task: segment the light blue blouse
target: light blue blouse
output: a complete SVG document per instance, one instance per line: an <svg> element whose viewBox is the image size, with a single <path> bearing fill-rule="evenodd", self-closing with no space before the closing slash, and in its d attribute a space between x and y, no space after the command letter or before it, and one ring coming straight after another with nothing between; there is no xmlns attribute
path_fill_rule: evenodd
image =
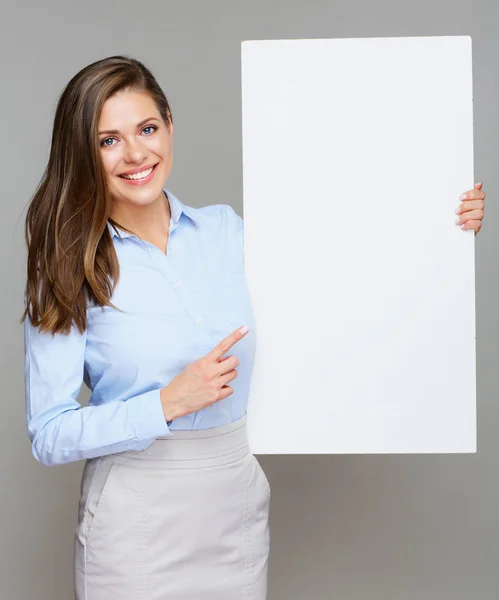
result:
<svg viewBox="0 0 499 600"><path fill-rule="evenodd" d="M43 464L54 465L129 450L144 450L159 436L174 435L175 430L206 429L230 423L241 418L246 410L255 350L254 320L244 272L243 220L229 205L217 204L197 209L183 204L165 187L171 210L170 232L166 255L154 245L120 229L119 233L108 223L120 265L120 278L110 301L122 311L88 304L88 329L81 335L74 326L69 335L41 333L26 317L24 328L24 366L27 429L34 457ZM160 390L190 363L202 357L231 332L246 323L251 329L227 354L235 354L239 360L238 377L230 383L235 391L229 397L197 412L175 419L170 426L166 424L160 401ZM83 380L91 391L89 406L81 406L77 399Z"/></svg>

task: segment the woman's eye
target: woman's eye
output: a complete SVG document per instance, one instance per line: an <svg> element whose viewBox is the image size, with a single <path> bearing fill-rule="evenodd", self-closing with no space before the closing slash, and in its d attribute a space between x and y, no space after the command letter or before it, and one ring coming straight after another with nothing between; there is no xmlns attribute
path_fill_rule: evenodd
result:
<svg viewBox="0 0 499 600"><path fill-rule="evenodd" d="M108 144L107 142L116 139L111 137L112 138L105 138L105 139L101 141L101 146L108 146L108 147L113 145L115 144ZM145 131L149 129L155 131L159 128L157 126L151 125L152 126L147 126L141 131ZM149 134L145 134L147 135L151 135L150 132Z"/></svg>

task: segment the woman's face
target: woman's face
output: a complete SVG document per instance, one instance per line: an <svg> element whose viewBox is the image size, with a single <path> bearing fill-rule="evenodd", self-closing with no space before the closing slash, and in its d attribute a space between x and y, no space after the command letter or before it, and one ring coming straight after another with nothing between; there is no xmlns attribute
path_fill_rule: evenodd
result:
<svg viewBox="0 0 499 600"><path fill-rule="evenodd" d="M173 138L173 123L165 124L152 98L147 94L135 91L121 92L110 98L104 104L98 124L98 133L101 156L113 203L113 210L120 207L145 206L164 198L163 189L171 171L173 156L172 146ZM134 179L124 179L122 175L135 171ZM151 167L155 168L150 172Z"/></svg>

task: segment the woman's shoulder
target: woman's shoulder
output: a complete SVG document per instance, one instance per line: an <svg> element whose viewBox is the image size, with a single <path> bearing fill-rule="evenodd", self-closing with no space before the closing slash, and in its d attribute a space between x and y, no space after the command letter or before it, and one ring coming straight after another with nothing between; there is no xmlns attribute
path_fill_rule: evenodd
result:
<svg viewBox="0 0 499 600"><path fill-rule="evenodd" d="M243 230L243 220L231 205L227 204L212 204L199 209L202 216L201 219L206 219L207 227L214 235L233 238L234 236L238 237L242 236Z"/></svg>
<svg viewBox="0 0 499 600"><path fill-rule="evenodd" d="M200 208L199 210L208 217L229 220L236 222L242 219L231 205L227 204L213 204Z"/></svg>
<svg viewBox="0 0 499 600"><path fill-rule="evenodd" d="M201 225L206 228L219 230L219 227L238 230L241 229L243 220L231 205L227 204L218 203L204 206L199 208L195 208L184 204L184 212L196 222L196 224Z"/></svg>
<svg viewBox="0 0 499 600"><path fill-rule="evenodd" d="M243 226L243 220L231 205L226 203L213 203L197 208L187 203L182 202L173 194L169 191L165 190L169 194L173 217L178 219L181 213L183 213L194 222L195 226L210 238L214 236L223 238L236 236L242 238Z"/></svg>

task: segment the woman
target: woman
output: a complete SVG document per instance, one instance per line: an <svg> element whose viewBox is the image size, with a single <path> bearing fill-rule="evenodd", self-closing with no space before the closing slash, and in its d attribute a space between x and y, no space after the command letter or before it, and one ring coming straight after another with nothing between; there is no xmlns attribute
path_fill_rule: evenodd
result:
<svg viewBox="0 0 499 600"><path fill-rule="evenodd" d="M269 483L247 444L245 413L255 347L252 312L244 275L242 220L229 205L217 204L198 209L183 204L164 187L172 168L173 121L168 101L150 71L134 59L117 56L94 62L74 76L58 101L48 168L29 206L26 223L28 255L25 321L25 371L27 423L34 456L48 466L85 459L75 543L75 599L226 600L266 598L269 543L268 519L270 495ZM479 183L463 200L459 210L464 228L480 229L485 195ZM92 391L89 406L83 407L76 401L83 380Z"/></svg>

